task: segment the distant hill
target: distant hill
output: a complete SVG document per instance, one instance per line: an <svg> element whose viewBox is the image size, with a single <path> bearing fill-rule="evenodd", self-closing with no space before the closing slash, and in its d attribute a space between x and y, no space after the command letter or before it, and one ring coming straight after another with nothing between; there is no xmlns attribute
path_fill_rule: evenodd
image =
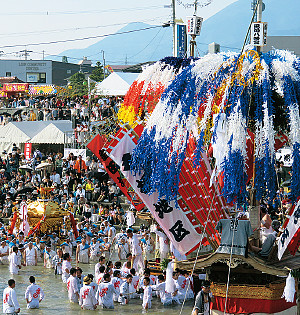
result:
<svg viewBox="0 0 300 315"><path fill-rule="evenodd" d="M86 48L80 49L75 49L67 50L60 54L60 56L65 56L79 58L86 56L91 59L95 60L96 59L102 61L102 54L99 52L104 49L106 62L112 64L134 64L146 61L155 61L172 54L172 29L168 27L166 28L157 28L124 34L116 35L107 37L92 45ZM116 32L119 33L151 27L154 26L143 23L131 23ZM69 62L77 62L73 60L69 58Z"/></svg>
<svg viewBox="0 0 300 315"><path fill-rule="evenodd" d="M74 49L65 51L59 55L77 58L87 57L94 60L96 59L102 61L101 50L105 50L105 56L107 63L114 64L132 64L149 61L155 61L172 54L172 27L167 28L156 28L143 31L106 37L95 44L83 49ZM202 55L207 52L207 45L212 42L216 42L220 44L222 50L236 50L241 48L252 15L251 6L251 0L239 0L220 11L205 21L202 28L201 34L197 39L197 47L200 54ZM268 22L268 35L300 35L300 20L298 16L300 11L300 0L264 0L267 9L263 13L263 21ZM118 31L118 33L133 30L146 28L152 26L144 23L131 23ZM73 60L69 58L69 62L77 62L79 59Z"/></svg>
<svg viewBox="0 0 300 315"><path fill-rule="evenodd" d="M220 43L222 50L230 50L233 48L241 48L250 22L252 17L251 4L251 0L239 0L220 11L205 21L202 28L201 33L197 40L199 49L207 52L207 44L214 42ZM268 22L268 36L280 35L284 35L288 36L293 35L300 35L300 21L299 17L300 7L300 1L294 0L263 0L266 6L265 10L263 13L263 21Z"/></svg>

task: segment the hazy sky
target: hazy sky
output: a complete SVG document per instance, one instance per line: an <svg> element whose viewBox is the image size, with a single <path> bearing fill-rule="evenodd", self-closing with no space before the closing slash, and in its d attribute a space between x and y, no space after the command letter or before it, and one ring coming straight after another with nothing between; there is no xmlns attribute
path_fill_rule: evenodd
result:
<svg viewBox="0 0 300 315"><path fill-rule="evenodd" d="M121 0L115 0L111 1L107 0L59 0L42 1L40 0L28 0L26 1L17 0L13 1L2 1L0 17L1 21L0 40L0 51L3 51L1 58L10 59L19 59L19 52L25 49L33 51L30 55L30 59L41 59L44 51L45 56L58 54L67 49L76 48L84 48L100 40L100 38L54 44L30 45L36 43L47 43L55 41L61 41L113 33L131 22L143 22L158 25L170 19L171 15L171 8L165 8L164 6L171 4L171 0ZM198 15L207 18L237 0L212 0L212 3L206 7L198 9ZM180 3L188 4L194 1L182 0L176 0L176 17L184 20L189 16L193 14L193 8L184 8ZM199 6L209 0L198 0Z"/></svg>

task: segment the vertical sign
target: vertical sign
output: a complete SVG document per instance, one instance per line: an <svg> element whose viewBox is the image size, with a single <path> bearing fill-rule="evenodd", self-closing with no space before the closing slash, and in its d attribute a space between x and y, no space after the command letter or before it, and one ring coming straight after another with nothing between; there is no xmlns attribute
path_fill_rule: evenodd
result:
<svg viewBox="0 0 300 315"><path fill-rule="evenodd" d="M202 17L192 16L194 17L188 17L187 20L187 34L190 35L194 35L199 36L200 34L201 29L202 25L203 19Z"/></svg>
<svg viewBox="0 0 300 315"><path fill-rule="evenodd" d="M24 150L25 159L28 160L31 158L32 143L25 143Z"/></svg>
<svg viewBox="0 0 300 315"><path fill-rule="evenodd" d="M258 22L254 22L251 26L251 45L258 46L265 46L267 43L267 23Z"/></svg>
<svg viewBox="0 0 300 315"><path fill-rule="evenodd" d="M179 57L184 58L186 54L187 46L187 42L186 25L182 24L176 24L175 41L176 42L175 49L175 57Z"/></svg>

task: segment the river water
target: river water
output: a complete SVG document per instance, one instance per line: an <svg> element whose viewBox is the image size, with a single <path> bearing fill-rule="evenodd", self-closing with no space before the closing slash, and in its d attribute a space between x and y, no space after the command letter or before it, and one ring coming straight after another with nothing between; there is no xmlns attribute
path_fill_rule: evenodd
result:
<svg viewBox="0 0 300 315"><path fill-rule="evenodd" d="M21 314L37 314L41 315L56 314L85 314L89 313L106 314L118 314L122 315L131 314L131 315L148 313L151 314L163 314L174 315L180 313L181 306L163 307L155 296L152 301L152 308L146 312L142 310L142 301L139 299L132 299L128 305L122 306L115 303L115 310L106 310L98 309L95 311L82 311L79 305L72 304L68 302L68 296L66 286L61 280L61 276L55 276L53 269L45 269L41 264L37 266L22 267L18 275L10 275L7 265L0 265L0 290L1 298L3 290L7 285L7 279L14 278L16 282L15 290L17 295L21 310ZM28 310L26 307L26 301L24 298L25 291L29 283L28 277L32 275L36 276L36 283L40 285L44 291L45 295L45 300L40 305L40 309L36 310ZM79 265L83 270L83 274L94 273L94 264ZM182 314L184 315L191 314L193 301L188 301L185 305Z"/></svg>

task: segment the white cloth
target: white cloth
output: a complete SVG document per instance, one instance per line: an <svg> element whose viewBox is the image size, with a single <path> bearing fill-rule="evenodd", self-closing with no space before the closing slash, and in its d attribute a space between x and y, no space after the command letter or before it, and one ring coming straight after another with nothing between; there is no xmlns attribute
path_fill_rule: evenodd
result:
<svg viewBox="0 0 300 315"><path fill-rule="evenodd" d="M18 264L19 266L19 261L18 256L14 251L10 256L9 261L10 259L10 263L9 268L11 274L18 274L19 269Z"/></svg>
<svg viewBox="0 0 300 315"><path fill-rule="evenodd" d="M113 294L117 293L114 287L111 283L107 282L101 282L98 287L98 291L97 292L96 297L100 306L104 307L102 308L106 308L113 309L114 307L113 298Z"/></svg>
<svg viewBox="0 0 300 315"><path fill-rule="evenodd" d="M69 273L71 268L72 268L72 267L70 262L66 260L64 260L62 264L62 279L63 283L67 283L67 281L70 275L71 274L66 272L66 269L68 269Z"/></svg>
<svg viewBox="0 0 300 315"><path fill-rule="evenodd" d="M114 238L116 235L116 231L115 227L112 226L108 231L108 242L112 244L112 242Z"/></svg>
<svg viewBox="0 0 300 315"><path fill-rule="evenodd" d="M55 255L56 255L55 251L51 250L49 252L45 251L44 255L46 264L46 268L51 269L49 268L53 268L53 262L52 260Z"/></svg>
<svg viewBox="0 0 300 315"><path fill-rule="evenodd" d="M116 277L112 277L111 282L112 286L113 285L116 292L113 297L114 299L114 301L118 301L119 296L120 292L120 287L123 281L121 278Z"/></svg>
<svg viewBox="0 0 300 315"><path fill-rule="evenodd" d="M79 244L79 250L78 259L80 263L89 263L88 248L85 248L85 245L81 244Z"/></svg>
<svg viewBox="0 0 300 315"><path fill-rule="evenodd" d="M34 266L35 264L35 259L37 252L36 254L36 250L33 246L31 249L28 247L25 249L26 259L26 266Z"/></svg>
<svg viewBox="0 0 300 315"><path fill-rule="evenodd" d="M140 254L136 256L133 262L133 267L131 268L133 268L137 271L140 266L141 271L142 270L144 269L144 260L142 256L142 254Z"/></svg>
<svg viewBox="0 0 300 315"><path fill-rule="evenodd" d="M126 219L127 227L129 227L133 225L134 225L135 221L135 218L133 212L129 211L127 211L126 214Z"/></svg>
<svg viewBox="0 0 300 315"><path fill-rule="evenodd" d="M7 255L5 256L0 257L0 264L4 264L5 265L9 264L9 256ZM6 244L4 247L0 246L0 254L8 254L9 250L8 246Z"/></svg>
<svg viewBox="0 0 300 315"><path fill-rule="evenodd" d="M152 295L152 289L150 285L149 285L145 287L144 286L143 302L142 306L143 306L144 310L146 308L146 304L148 304L148 309L152 308L151 307Z"/></svg>
<svg viewBox="0 0 300 315"><path fill-rule="evenodd" d="M118 245L118 249L119 255L121 260L125 260L127 255L130 251L129 248L128 243L123 244L121 243L119 244Z"/></svg>
<svg viewBox="0 0 300 315"><path fill-rule="evenodd" d="M164 305L171 305L173 302L178 304L180 303L177 296L173 297L172 298L172 294L166 291L166 283L164 282L162 282L156 285L151 286L153 290L155 290L159 292L160 300L161 298L161 303Z"/></svg>
<svg viewBox="0 0 300 315"><path fill-rule="evenodd" d="M78 297L76 293L79 293L77 278L71 275L70 276L67 281L67 287L69 299L70 302L78 303Z"/></svg>
<svg viewBox="0 0 300 315"><path fill-rule="evenodd" d="M159 236L159 240L160 258L162 259L166 259L170 248L169 249L169 244L167 236L162 232L155 229L154 232Z"/></svg>
<svg viewBox="0 0 300 315"><path fill-rule="evenodd" d="M97 261L101 253L100 249L100 245L97 241L96 243L92 243L90 246L90 260L93 261Z"/></svg>
<svg viewBox="0 0 300 315"><path fill-rule="evenodd" d="M15 290L9 287L8 287L4 289L3 294L3 313L8 314L12 314L20 308L17 300L17 296Z"/></svg>
<svg viewBox="0 0 300 315"><path fill-rule="evenodd" d="M142 254L142 250L140 245L139 244L139 240L137 236L138 235L133 235L131 239L130 237L129 240L128 239L131 248L131 252L133 256L141 255Z"/></svg>
<svg viewBox="0 0 300 315"><path fill-rule="evenodd" d="M38 285L34 283L27 287L25 294L25 299L28 299L29 301L27 308L31 309L34 308L39 308L39 300L43 300L44 298L44 293L41 287Z"/></svg>
<svg viewBox="0 0 300 315"><path fill-rule="evenodd" d="M89 310L94 310L94 306L96 306L97 302L97 300L96 300L93 288L89 285L85 285L85 283L82 288L80 290L79 301L79 305L83 307L84 309Z"/></svg>
<svg viewBox="0 0 300 315"><path fill-rule="evenodd" d="M294 302L295 298L296 291L295 286L295 278L291 276L291 274L290 273L286 280L286 283L282 297L284 297L287 302Z"/></svg>
<svg viewBox="0 0 300 315"><path fill-rule="evenodd" d="M117 301L123 305L128 304L128 301L129 299L135 291L134 291L132 286L126 281L122 283L120 287L120 295Z"/></svg>

